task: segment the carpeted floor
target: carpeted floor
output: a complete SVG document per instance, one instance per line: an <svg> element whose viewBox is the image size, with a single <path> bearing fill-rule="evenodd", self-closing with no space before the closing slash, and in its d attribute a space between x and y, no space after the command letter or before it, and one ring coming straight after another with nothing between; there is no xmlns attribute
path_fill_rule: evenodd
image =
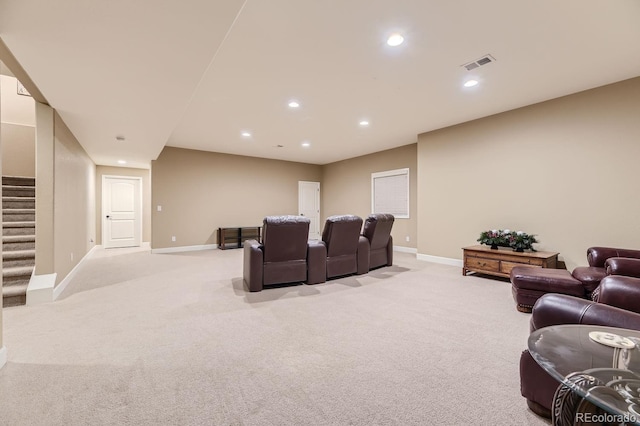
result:
<svg viewBox="0 0 640 426"><path fill-rule="evenodd" d="M543 425L548 423L529 412L519 392L518 360L528 335L528 315L516 312L508 282L471 276L463 277L459 268L418 261L413 254L395 253L394 266L313 286L301 285L248 293L242 289L242 250L214 250L174 254L151 254L148 250L96 250L80 269L57 302L40 306L4 308L4 334L9 360L0 373L0 423L15 425L270 425Z"/></svg>

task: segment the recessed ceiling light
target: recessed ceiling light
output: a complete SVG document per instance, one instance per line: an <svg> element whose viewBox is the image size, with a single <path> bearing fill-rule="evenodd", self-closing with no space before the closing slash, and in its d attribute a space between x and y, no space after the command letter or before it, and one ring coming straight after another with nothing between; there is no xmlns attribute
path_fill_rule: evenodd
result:
<svg viewBox="0 0 640 426"><path fill-rule="evenodd" d="M246 137L246 138L251 137L251 133L247 131L243 131L241 134L241 136Z"/></svg>
<svg viewBox="0 0 640 426"><path fill-rule="evenodd" d="M359 122L359 125L364 127L369 125L369 121L365 120L363 120Z"/></svg>
<svg viewBox="0 0 640 426"><path fill-rule="evenodd" d="M468 80L464 83L464 87L471 87L476 86L479 82L477 80L471 79L469 80Z"/></svg>
<svg viewBox="0 0 640 426"><path fill-rule="evenodd" d="M404 39L404 37L396 32L388 37L387 42L388 45L393 47L398 46L403 43Z"/></svg>
<svg viewBox="0 0 640 426"><path fill-rule="evenodd" d="M297 101L293 100L288 103L288 105L289 107L294 108L298 108L300 105Z"/></svg>
<svg viewBox="0 0 640 426"><path fill-rule="evenodd" d="M123 160L118 160L117 163L121 165L127 164L127 161Z"/></svg>
<svg viewBox="0 0 640 426"><path fill-rule="evenodd" d="M306 141L301 143L302 147L303 147L307 148L310 147L311 144L308 142Z"/></svg>

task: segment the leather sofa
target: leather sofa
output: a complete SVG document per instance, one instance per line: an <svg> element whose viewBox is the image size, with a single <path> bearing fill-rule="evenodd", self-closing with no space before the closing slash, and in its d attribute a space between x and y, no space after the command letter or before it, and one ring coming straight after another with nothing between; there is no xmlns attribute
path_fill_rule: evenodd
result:
<svg viewBox="0 0 640 426"><path fill-rule="evenodd" d="M640 330L640 296L640 279L620 276L610 276L604 278L600 285L600 298L598 302L567 295L551 293L541 296L534 305L530 321L530 328L532 332L543 327L564 324L586 324L626 328ZM559 385L558 381L554 379L539 366L526 349L521 355L520 364L521 394L526 398L529 408L538 415L549 418L554 394ZM635 312L625 309L634 308Z"/></svg>
<svg viewBox="0 0 640 426"><path fill-rule="evenodd" d="M390 214L371 214L365 219L362 235L369 241L369 270L379 267L386 266L391 266L393 262L393 239L391 235L391 231L394 221L394 216Z"/></svg>
<svg viewBox="0 0 640 426"><path fill-rule="evenodd" d="M336 215L327 218L323 230L321 243L326 249L326 279L330 278L354 274L364 274L368 272L369 268L369 243L367 239L360 235L363 221L360 217L353 215Z"/></svg>
<svg viewBox="0 0 640 426"><path fill-rule="evenodd" d="M302 282L313 284L325 281L324 246L308 242L310 219L300 216L269 216L264 218L262 243L255 240L248 240L244 242L244 250L243 279L245 287L252 292L261 291L264 287L269 285Z"/></svg>

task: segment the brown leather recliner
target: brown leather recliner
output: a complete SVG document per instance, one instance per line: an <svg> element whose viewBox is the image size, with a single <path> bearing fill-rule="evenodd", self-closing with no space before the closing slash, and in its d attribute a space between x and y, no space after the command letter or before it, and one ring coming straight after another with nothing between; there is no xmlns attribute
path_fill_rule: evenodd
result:
<svg viewBox="0 0 640 426"><path fill-rule="evenodd" d="M541 296L534 305L530 322L531 332L544 327L563 324L584 324L616 327L640 330L640 314L636 313L640 310L640 279L631 277L619 276L609 276L604 278L600 284L600 301L596 302L568 295L551 293ZM521 394L527 399L527 403L530 409L537 414L546 417L550 417L552 404L555 391L559 387L559 382L553 378L541 368L526 349L521 355L520 364ZM633 308L636 312L629 311Z"/></svg>
<svg viewBox="0 0 640 426"><path fill-rule="evenodd" d="M624 249L605 247L590 247L587 251L587 259L590 266L577 267L571 272L559 269L533 268L526 266L515 266L510 273L513 295L518 311L529 312L537 299L544 294L552 292L588 298L599 302L600 283L609 275L621 275L633 277L640 277L640 250Z"/></svg>
<svg viewBox="0 0 640 426"><path fill-rule="evenodd" d="M394 221L394 216L390 214L370 214L365 221L363 231L363 236L367 238L370 246L369 269L385 266L391 266L393 262L393 239L391 235L391 231Z"/></svg>
<svg viewBox="0 0 640 426"><path fill-rule="evenodd" d="M243 279L245 287L252 292L260 291L267 285L301 282L312 284L325 281L325 259L323 246L308 243L308 235L310 222L308 218L300 216L268 216L263 219L263 229L262 244L255 240L248 240L244 242L244 258Z"/></svg>
<svg viewBox="0 0 640 426"><path fill-rule="evenodd" d="M326 248L326 277L329 278L354 274L363 274L368 272L369 268L369 243L367 239L360 235L362 224L362 218L354 215L338 215L328 217L325 223L322 235L322 243Z"/></svg>
<svg viewBox="0 0 640 426"><path fill-rule="evenodd" d="M596 246L587 248L587 256L588 266L576 267L572 272L572 276L583 284L588 295L590 295L598 286L603 278L608 275L606 269L606 261L611 258L633 258L640 259L640 250Z"/></svg>

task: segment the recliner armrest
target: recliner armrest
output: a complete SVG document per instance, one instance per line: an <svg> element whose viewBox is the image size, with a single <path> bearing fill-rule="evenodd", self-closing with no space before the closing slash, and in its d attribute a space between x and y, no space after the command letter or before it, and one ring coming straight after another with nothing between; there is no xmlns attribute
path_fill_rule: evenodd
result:
<svg viewBox="0 0 640 426"><path fill-rule="evenodd" d="M640 278L617 275L612 275L604 278L601 282L598 288L598 297L597 302L613 306L633 312L640 313Z"/></svg>
<svg viewBox="0 0 640 426"><path fill-rule="evenodd" d="M605 260L605 268L607 275L620 275L640 278L640 259L632 258L615 257Z"/></svg>
<svg viewBox="0 0 640 426"><path fill-rule="evenodd" d="M547 293L540 297L535 303L532 309L530 324L530 330L534 331L541 328L554 325L567 324L579 324L587 307L595 302L580 298L556 293Z"/></svg>
<svg viewBox="0 0 640 426"><path fill-rule="evenodd" d="M613 257L636 258L640 258L640 250L614 248L608 247L590 247L587 251L587 260L590 266L600 267L604 267L606 260Z"/></svg>
<svg viewBox="0 0 640 426"><path fill-rule="evenodd" d="M360 275L368 273L370 266L370 243L368 239L364 236L360 235L358 243L357 254L357 270L356 274Z"/></svg>
<svg viewBox="0 0 640 426"><path fill-rule="evenodd" d="M246 240L244 243L243 253L244 257L243 262L243 279L244 285L249 291L254 292L261 291L263 288L263 263L264 255L262 250L263 246L256 240Z"/></svg>
<svg viewBox="0 0 640 426"><path fill-rule="evenodd" d="M327 250L324 242L318 241L320 242L311 242L308 244L307 259L307 284L317 284L326 282L326 268Z"/></svg>
<svg viewBox="0 0 640 426"><path fill-rule="evenodd" d="M628 310L567 295L548 293L539 298L534 306L530 325L531 331L548 326L563 324L584 324L616 327L640 330L640 314Z"/></svg>

